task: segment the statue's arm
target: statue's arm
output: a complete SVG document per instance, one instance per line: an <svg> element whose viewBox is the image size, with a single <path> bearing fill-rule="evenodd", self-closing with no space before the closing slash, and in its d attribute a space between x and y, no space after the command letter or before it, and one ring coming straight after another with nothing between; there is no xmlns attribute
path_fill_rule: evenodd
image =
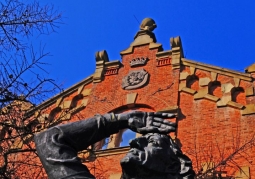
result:
<svg viewBox="0 0 255 179"><path fill-rule="evenodd" d="M144 133L156 132L157 133L168 133L175 130L175 124L169 121L165 120L165 118L171 118L176 116L172 114L136 111L132 111L128 113L116 114L111 113L102 116L100 115L96 115L92 118L67 124L56 126L38 134L35 137L35 142L38 155L48 175L49 179L80 178L95 178L90 173L86 166L82 164L77 156L78 151L81 151L85 149L89 146L125 128L129 128L135 132Z"/></svg>
<svg viewBox="0 0 255 179"><path fill-rule="evenodd" d="M78 157L77 156L77 152L85 149L89 146L117 132L121 129L127 128L127 120L123 120L118 119L119 116L112 113L101 116L102 115L96 115L92 118L67 124L56 126L49 129L36 135L35 140L37 152L46 171L50 179L69 178L72 176L79 177L94 178L88 170L86 166L82 165Z"/></svg>

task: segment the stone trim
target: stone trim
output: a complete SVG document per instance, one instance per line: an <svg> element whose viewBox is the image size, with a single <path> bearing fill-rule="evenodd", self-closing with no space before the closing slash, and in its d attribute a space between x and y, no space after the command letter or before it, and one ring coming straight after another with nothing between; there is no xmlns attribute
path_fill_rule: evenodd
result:
<svg viewBox="0 0 255 179"><path fill-rule="evenodd" d="M223 107L227 106L228 102L232 101L231 100L231 95L229 94L222 96L219 101L217 101L216 105L217 103L217 107Z"/></svg>
<svg viewBox="0 0 255 179"><path fill-rule="evenodd" d="M90 76L86 78L80 82L63 91L63 92L58 94L55 96L49 99L27 112L28 115L34 115L34 113L35 111L44 109L54 104L59 98L67 96L75 92L80 87L83 85L86 85L93 82L93 75L90 75Z"/></svg>
<svg viewBox="0 0 255 179"><path fill-rule="evenodd" d="M186 83L179 83L179 87L178 91L181 91L185 86L186 88Z"/></svg>
<svg viewBox="0 0 255 179"><path fill-rule="evenodd" d="M230 101L226 104L229 106L234 107L240 109L241 109L245 106L243 105L242 104L231 101Z"/></svg>
<svg viewBox="0 0 255 179"><path fill-rule="evenodd" d="M119 60L115 60L110 62L105 62L104 66L105 70L105 71L104 75L106 76L118 74L118 72L119 68L123 65L122 64Z"/></svg>
<svg viewBox="0 0 255 179"><path fill-rule="evenodd" d="M63 100L63 96L61 97L58 99L57 99L56 103L55 103L57 107L60 105Z"/></svg>
<svg viewBox="0 0 255 179"><path fill-rule="evenodd" d="M251 96L255 95L254 94L254 90L253 86L245 89L245 93L246 97Z"/></svg>
<svg viewBox="0 0 255 179"><path fill-rule="evenodd" d="M177 106L169 106L169 107L162 109L161 109L156 112L169 113L178 113L179 107Z"/></svg>
<svg viewBox="0 0 255 179"><path fill-rule="evenodd" d="M120 179L122 174L123 173L113 173L115 174L110 174L109 179Z"/></svg>
<svg viewBox="0 0 255 179"><path fill-rule="evenodd" d="M240 81L240 79L238 78L234 78L234 85L235 87L239 87Z"/></svg>
<svg viewBox="0 0 255 179"><path fill-rule="evenodd" d="M212 81L217 81L217 79L218 73L212 72L211 73L211 77Z"/></svg>
<svg viewBox="0 0 255 179"><path fill-rule="evenodd" d="M113 155L123 154L127 153L130 149L130 147L128 146L124 147L113 148L107 149L96 151L95 152L96 157L101 157Z"/></svg>
<svg viewBox="0 0 255 179"><path fill-rule="evenodd" d="M108 68L118 68L123 65L122 64L119 60L113 60L115 61L105 62L105 67Z"/></svg>
<svg viewBox="0 0 255 179"><path fill-rule="evenodd" d="M118 68L109 68L111 69L107 69L105 70L105 74L103 75L107 76L114 75L118 74Z"/></svg>
<svg viewBox="0 0 255 179"><path fill-rule="evenodd" d="M235 178L242 179L250 179L251 175L250 177L250 170L249 166L241 166L240 168L239 166L239 170L235 173Z"/></svg>
<svg viewBox="0 0 255 179"><path fill-rule="evenodd" d="M209 94L207 94L203 97L206 99L216 102L220 100L220 98Z"/></svg>
<svg viewBox="0 0 255 179"><path fill-rule="evenodd" d="M208 89L202 89L198 91L197 92L194 96L194 100L203 99L208 92Z"/></svg>
<svg viewBox="0 0 255 179"><path fill-rule="evenodd" d="M63 101L63 104L61 106L62 109L69 109L71 106L72 101L70 100L66 100L68 101Z"/></svg>
<svg viewBox="0 0 255 179"><path fill-rule="evenodd" d="M17 137L19 138L16 138L10 148L11 149L22 149L23 145L23 139L22 141L21 137Z"/></svg>
<svg viewBox="0 0 255 179"><path fill-rule="evenodd" d="M198 91L192 89L185 86L185 83L180 83L179 86L179 91L181 92L185 92L189 94L194 95L194 100L205 99L207 99L216 102L217 107L224 107L228 106L233 107L239 109L243 109L245 110L242 110L242 115L251 114L255 113L255 105L248 105L244 106L243 104L238 103L231 100L231 95L229 94L223 95L221 98L208 94L208 89L202 89ZM229 92L233 88L228 88L229 91L226 91ZM233 86L232 83L231 85ZM245 106L245 109L244 108Z"/></svg>
<svg viewBox="0 0 255 179"><path fill-rule="evenodd" d="M181 90L181 91L194 95L196 92L197 94L197 91L193 89L187 87L183 87Z"/></svg>
<svg viewBox="0 0 255 179"><path fill-rule="evenodd" d="M93 82L96 83L100 83L103 79L103 77L105 69L105 63L109 62L109 60L107 52L104 49L103 51L97 52L96 52L95 56L96 62L96 66L95 73L93 75Z"/></svg>
<svg viewBox="0 0 255 179"><path fill-rule="evenodd" d="M252 78L250 74L244 73L239 72L231 70L225 68L221 68L216 66L206 64L194 61L183 58L181 58L181 63L184 65L192 67L199 69L205 70L207 71L216 73L221 74L232 77L241 79L247 81L252 81Z"/></svg>
<svg viewBox="0 0 255 179"><path fill-rule="evenodd" d="M241 112L242 115L246 115L255 114L255 104L249 104L245 106L245 107Z"/></svg>
<svg viewBox="0 0 255 179"><path fill-rule="evenodd" d="M177 69L180 68L180 63L181 59L183 56L183 52L181 40L180 36L176 36L178 37L170 38L170 43L172 50L172 63L173 69Z"/></svg>
<svg viewBox="0 0 255 179"><path fill-rule="evenodd" d="M124 55L129 54L133 52L133 48L137 46L145 45L149 45L149 49L159 48L157 49L162 50L162 44L158 43L156 43L156 38L154 33L148 30L141 30L139 31L138 31L134 38L134 40L128 48L120 52L121 55Z"/></svg>
<svg viewBox="0 0 255 179"><path fill-rule="evenodd" d="M89 96L91 92L92 89L84 89L80 94L84 97Z"/></svg>
<svg viewBox="0 0 255 179"><path fill-rule="evenodd" d="M168 57L172 55L172 50L167 50L169 51L164 51L156 53L156 56L157 58Z"/></svg>
<svg viewBox="0 0 255 179"><path fill-rule="evenodd" d="M134 107L135 105L135 103L138 93L128 93L126 96L126 105L129 107Z"/></svg>
<svg viewBox="0 0 255 179"><path fill-rule="evenodd" d="M181 72L180 75L180 80L186 80L186 79L189 75L189 73L187 72Z"/></svg>
<svg viewBox="0 0 255 179"><path fill-rule="evenodd" d="M245 72L248 73L254 73L255 71L255 63L253 63L253 64L249 66L246 68L245 67Z"/></svg>
<svg viewBox="0 0 255 179"><path fill-rule="evenodd" d="M211 81L211 79L207 77L203 77L205 78L199 78L199 86L204 87L204 86L208 86L208 85Z"/></svg>
<svg viewBox="0 0 255 179"><path fill-rule="evenodd" d="M156 59L157 63L156 67L157 66L158 67L162 66L171 65L171 57L164 57L162 58Z"/></svg>

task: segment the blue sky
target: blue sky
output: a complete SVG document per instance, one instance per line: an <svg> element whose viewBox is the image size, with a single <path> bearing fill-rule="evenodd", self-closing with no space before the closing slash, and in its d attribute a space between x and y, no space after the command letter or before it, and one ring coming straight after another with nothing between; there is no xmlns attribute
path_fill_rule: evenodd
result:
<svg viewBox="0 0 255 179"><path fill-rule="evenodd" d="M40 35L35 41L46 44L46 51L50 52L52 56L46 58L43 60L51 64L46 69L50 72L50 76L59 82L63 82L65 88L69 87L95 72L95 51L106 50L110 60L121 60L120 52L128 47L133 40L134 36L139 29L139 23L146 17L151 17L156 21L157 27L154 31L158 42L163 44L164 50L170 50L170 37L181 36L182 40L185 57L196 61L210 64L243 72L245 68L255 62L254 52L255 52L255 0L238 1L234 0L229 1L211 0L161 0L157 1L139 0L128 0L130 1L116 0L107 1L99 0L82 0L70 1L56 0L52 1L48 0L43 0L42 4L49 3L53 4L55 8L63 13L63 23L57 31L49 36Z"/></svg>

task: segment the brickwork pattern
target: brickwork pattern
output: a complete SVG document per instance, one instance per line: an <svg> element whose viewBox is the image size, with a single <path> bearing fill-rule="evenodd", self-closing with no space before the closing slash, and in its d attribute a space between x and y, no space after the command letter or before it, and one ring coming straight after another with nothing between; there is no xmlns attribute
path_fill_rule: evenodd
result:
<svg viewBox="0 0 255 179"><path fill-rule="evenodd" d="M247 111L247 105L251 105L255 104L255 98L254 93L247 93L248 89L253 91L254 81L249 81L214 71L210 71L187 65L180 64L180 68L174 68L171 64L172 60L171 56L156 58L158 52L158 48L149 49L149 45L142 45L133 48L133 52L122 56L122 64L117 71L119 73L110 73L106 72L101 82L95 83L91 81L78 87L77 89L66 95L63 95L52 104L41 109L38 116L44 116L35 118L40 121L40 127L37 126L37 132L54 125L61 123L65 123L80 120L88 118L97 113L102 114L110 112L121 112L131 110L156 111L163 111L177 106L179 110L177 119L178 125L178 129L176 133L171 135L181 148L185 154L192 158L194 169L198 172L201 168L203 163L213 163L216 165L222 162L217 169L220 169L229 175L235 175L239 168L233 163L237 163L241 167L249 167L250 171L250 176L255 177L255 166L253 160L255 159L254 142L247 147L243 153L236 155L232 158L232 165L227 165L221 160L232 154L239 148L253 138L255 133L254 131L255 123L253 110ZM85 163L90 169L91 173L95 174L96 178L108 178L113 174L122 173L119 162L124 154L114 153L112 155L91 157L91 155L85 155ZM141 88L130 90L124 90L121 86L123 78L132 70L143 69L149 73L149 80L147 84ZM148 58L146 65L130 67L130 60L142 57ZM130 94L135 94L135 98L132 98L131 103L127 99ZM39 178L45 178L45 173L41 171ZM159 65L159 61L165 61L164 65ZM42 170L39 166L32 171ZM26 166L21 169L26 171ZM27 167L31 172L31 166ZM18 156L21 160L23 156ZM241 154L249 157L240 156Z"/></svg>

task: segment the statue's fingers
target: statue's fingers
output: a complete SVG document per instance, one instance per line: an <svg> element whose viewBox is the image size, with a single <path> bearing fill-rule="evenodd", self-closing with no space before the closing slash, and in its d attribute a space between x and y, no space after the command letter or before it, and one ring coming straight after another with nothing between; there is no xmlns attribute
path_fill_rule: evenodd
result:
<svg viewBox="0 0 255 179"><path fill-rule="evenodd" d="M155 117L154 116L153 120L160 123L163 123L164 119L163 118Z"/></svg>
<svg viewBox="0 0 255 179"><path fill-rule="evenodd" d="M168 120L163 120L163 122L162 123L167 125L170 126L176 126L176 123L172 122Z"/></svg>
<svg viewBox="0 0 255 179"><path fill-rule="evenodd" d="M159 112L155 112L154 115L156 117L162 117L162 114L164 113Z"/></svg>
<svg viewBox="0 0 255 179"><path fill-rule="evenodd" d="M154 121L164 124L171 126L175 126L176 124L176 123L169 121L165 119L154 117Z"/></svg>
<svg viewBox="0 0 255 179"><path fill-rule="evenodd" d="M176 130L172 128L158 128L158 132L161 133L166 134L172 132L173 132Z"/></svg>
<svg viewBox="0 0 255 179"><path fill-rule="evenodd" d="M169 129L167 128L171 129L175 129L174 130L177 128L175 126L171 126L163 124L162 124L158 127L164 129Z"/></svg>
<svg viewBox="0 0 255 179"><path fill-rule="evenodd" d="M167 117L169 118L173 118L177 117L177 115L173 113L167 113Z"/></svg>
<svg viewBox="0 0 255 179"><path fill-rule="evenodd" d="M148 127L153 125L153 120L154 122L153 117L154 116L147 116L146 121L146 126L148 126Z"/></svg>
<svg viewBox="0 0 255 179"><path fill-rule="evenodd" d="M160 127L162 124L158 122L153 122L152 125L156 127Z"/></svg>
<svg viewBox="0 0 255 179"><path fill-rule="evenodd" d="M159 128L155 127L149 126L151 127L147 127L139 128L138 127L137 132L142 134L146 133L155 132L159 131L157 129Z"/></svg>
<svg viewBox="0 0 255 179"><path fill-rule="evenodd" d="M155 118L156 117L167 118L172 118L176 117L176 114L170 113L165 113L158 112L154 113Z"/></svg>

